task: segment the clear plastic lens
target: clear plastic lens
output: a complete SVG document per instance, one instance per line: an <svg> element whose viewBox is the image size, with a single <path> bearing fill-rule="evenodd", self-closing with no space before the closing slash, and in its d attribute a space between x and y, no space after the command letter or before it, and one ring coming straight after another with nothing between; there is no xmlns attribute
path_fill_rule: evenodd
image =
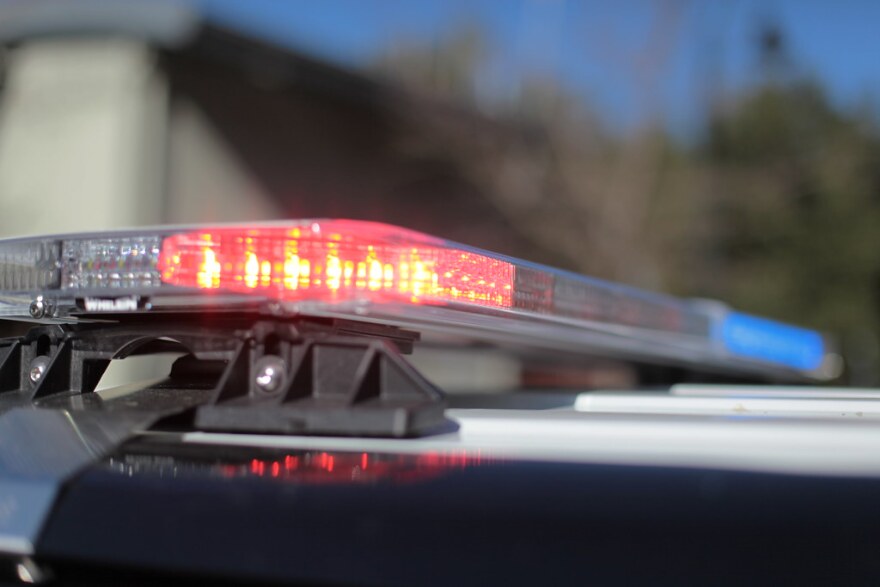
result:
<svg viewBox="0 0 880 587"><path fill-rule="evenodd" d="M92 289L113 288L117 289L157 287L161 285L161 275L157 268L162 240L159 236L147 236L63 241L63 267L61 285L63 289Z"/></svg>
<svg viewBox="0 0 880 587"><path fill-rule="evenodd" d="M152 310L268 301L289 313L372 321L408 327L519 342L525 339L568 351L607 352L649 360L667 359L690 364L759 371L783 368L814 377L831 350L821 333L734 313L722 305L663 296L506 257L393 226L369 222L342 220L301 220L282 223L188 228L91 236L45 237L32 240L0 241L0 316L27 316L26 304L35 294L47 293L63 306L79 308L78 299L93 296L149 295Z"/></svg>
<svg viewBox="0 0 880 587"><path fill-rule="evenodd" d="M286 301L314 300L335 303L347 300L440 304L452 302L482 307L510 308L514 268L511 263L477 252L453 247L438 239L374 223L343 221L323 221L289 227L237 228L216 229L171 235L164 240L160 266L164 283L192 288L262 294Z"/></svg>
<svg viewBox="0 0 880 587"><path fill-rule="evenodd" d="M59 252L60 246L58 241L49 240L20 243L7 243L0 245L0 290L7 292L26 292L58 287L60 268Z"/></svg>
<svg viewBox="0 0 880 587"><path fill-rule="evenodd" d="M545 268L535 267L417 233L373 223L345 221L322 221L282 227L244 227L211 229L171 235L164 240L159 264L164 284L209 290L220 290L262 294L284 301L323 301L334 303L354 299L382 304L395 301L417 304L443 305L451 303L480 310L484 308L521 311L532 314L662 332L706 336L709 331L709 318L677 300Z"/></svg>
<svg viewBox="0 0 880 587"><path fill-rule="evenodd" d="M556 316L661 332L670 332L690 335L707 336L710 331L710 320L708 316L675 299L620 287L580 277L570 277L566 275L556 275L552 283L553 312Z"/></svg>

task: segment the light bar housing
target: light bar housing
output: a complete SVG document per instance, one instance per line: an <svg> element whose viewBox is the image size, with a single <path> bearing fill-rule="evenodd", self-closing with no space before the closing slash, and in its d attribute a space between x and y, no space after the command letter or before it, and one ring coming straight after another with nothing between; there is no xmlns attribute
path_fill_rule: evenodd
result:
<svg viewBox="0 0 880 587"><path fill-rule="evenodd" d="M57 322L118 318L130 312L170 312L195 313L248 310L274 315L336 317L393 325L466 338L663 363L685 364L706 371L757 374L784 379L826 379L836 375L835 355L821 333L735 312L717 302L677 299L518 260L389 225L355 220L296 220L279 223L158 228L117 232L0 240L0 318Z"/></svg>

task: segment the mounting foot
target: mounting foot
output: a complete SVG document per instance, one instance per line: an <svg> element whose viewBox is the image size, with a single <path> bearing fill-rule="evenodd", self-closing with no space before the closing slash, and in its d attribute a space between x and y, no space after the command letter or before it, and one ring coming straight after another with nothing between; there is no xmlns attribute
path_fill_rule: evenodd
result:
<svg viewBox="0 0 880 587"><path fill-rule="evenodd" d="M17 394L21 400L35 402L57 395L93 392L110 361L132 355L173 351L189 353L177 361L164 388L172 389L176 381L217 376L217 366L222 371L208 400L195 409L194 427L199 430L264 433L402 437L420 435L440 429L446 424L444 395L404 360L401 353L410 351L418 334L404 330L346 321L301 319L281 321L256 317L206 324L187 320L92 325L76 328L53 326L37 326L21 338L0 340L0 394Z"/></svg>

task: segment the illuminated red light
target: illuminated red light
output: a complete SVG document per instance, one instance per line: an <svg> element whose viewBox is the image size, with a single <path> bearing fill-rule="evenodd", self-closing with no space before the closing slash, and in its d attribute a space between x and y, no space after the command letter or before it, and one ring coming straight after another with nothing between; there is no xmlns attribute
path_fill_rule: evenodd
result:
<svg viewBox="0 0 880 587"><path fill-rule="evenodd" d="M285 224L206 228L164 235L156 264L162 284L197 290L204 293L221 292L251 293L283 302L318 302L324 304L356 302L471 306L471 310L509 309L524 317L546 316L576 324L582 322L637 327L641 332L654 331L707 336L708 320L679 301L511 260L407 229L371 222L344 220L292 221Z"/></svg>
<svg viewBox="0 0 880 587"><path fill-rule="evenodd" d="M332 220L292 226L249 228L221 228L173 235L165 238L158 264L163 283L191 288L261 293L282 300L316 299L323 300L367 299L372 301L441 302L462 302L500 308L511 308L513 299L514 265L475 252L448 246L444 241L419 233L375 223Z"/></svg>

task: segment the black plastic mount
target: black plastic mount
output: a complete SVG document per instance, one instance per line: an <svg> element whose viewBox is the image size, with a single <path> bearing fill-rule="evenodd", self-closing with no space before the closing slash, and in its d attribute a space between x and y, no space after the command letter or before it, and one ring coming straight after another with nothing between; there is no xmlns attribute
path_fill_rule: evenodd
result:
<svg viewBox="0 0 880 587"><path fill-rule="evenodd" d="M410 351L419 334L392 327L337 320L295 319L270 319L262 317L228 316L201 323L183 318L70 326L36 326L21 338L0 339L0 395L17 394L22 401L38 402L56 396L93 392L112 359L164 352L186 352L174 365L163 389L199 379L215 382L206 402L194 408L193 428L208 431L403 437L431 433L446 424L444 395L400 356Z"/></svg>

